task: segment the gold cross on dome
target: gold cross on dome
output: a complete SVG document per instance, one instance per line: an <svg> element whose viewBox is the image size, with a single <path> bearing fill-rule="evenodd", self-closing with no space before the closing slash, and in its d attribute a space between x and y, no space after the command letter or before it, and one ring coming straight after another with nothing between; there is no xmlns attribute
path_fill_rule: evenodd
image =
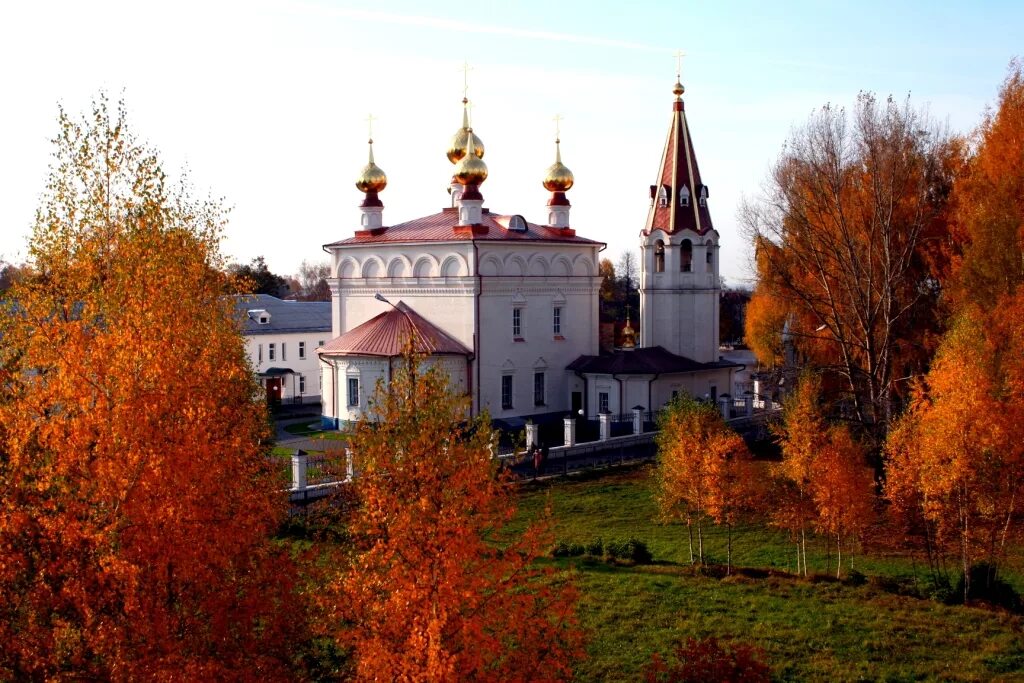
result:
<svg viewBox="0 0 1024 683"><path fill-rule="evenodd" d="M553 119L556 125L556 140L560 140L560 121L564 119L560 114L556 114L556 115Z"/></svg>
<svg viewBox="0 0 1024 683"><path fill-rule="evenodd" d="M681 71L682 59L686 55L685 51L681 50L677 50L675 54L676 60L677 81L681 80Z"/></svg>
<svg viewBox="0 0 1024 683"><path fill-rule="evenodd" d="M464 98L468 98L468 75L469 71L473 70L468 61L464 60L464 62L460 70L463 72L464 80Z"/></svg>
<svg viewBox="0 0 1024 683"><path fill-rule="evenodd" d="M368 134L371 141L372 141L372 128L373 122L376 118L371 113L367 116L366 120L368 125Z"/></svg>

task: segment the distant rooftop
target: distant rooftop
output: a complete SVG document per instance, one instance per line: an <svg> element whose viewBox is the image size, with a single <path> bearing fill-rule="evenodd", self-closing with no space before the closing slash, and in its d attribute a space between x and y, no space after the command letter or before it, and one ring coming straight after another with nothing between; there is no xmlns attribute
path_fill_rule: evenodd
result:
<svg viewBox="0 0 1024 683"><path fill-rule="evenodd" d="M285 301L267 294L255 294L234 296L237 316L243 321L243 330L245 334L272 334L310 332L331 332L330 302Z"/></svg>

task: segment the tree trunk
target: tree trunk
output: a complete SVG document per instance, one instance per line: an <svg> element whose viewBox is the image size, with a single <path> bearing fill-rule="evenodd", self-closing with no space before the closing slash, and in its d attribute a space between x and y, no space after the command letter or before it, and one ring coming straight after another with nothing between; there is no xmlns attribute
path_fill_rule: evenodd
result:
<svg viewBox="0 0 1024 683"><path fill-rule="evenodd" d="M688 537L688 544L690 564L694 565L693 534L692 521L688 517L687 521Z"/></svg>
<svg viewBox="0 0 1024 683"><path fill-rule="evenodd" d="M731 575L731 524L727 524L727 575Z"/></svg>
<svg viewBox="0 0 1024 683"><path fill-rule="evenodd" d="M801 526L801 548L803 563L803 575L805 578L808 576L808 572L806 552L806 538L805 529Z"/></svg>
<svg viewBox="0 0 1024 683"><path fill-rule="evenodd" d="M698 553L699 561L702 566L704 565L703 540L702 533L702 524L700 519L698 518L697 522L698 540Z"/></svg>
<svg viewBox="0 0 1024 683"><path fill-rule="evenodd" d="M837 532L837 573L836 577L838 580L841 576L842 553L841 550L841 535Z"/></svg>

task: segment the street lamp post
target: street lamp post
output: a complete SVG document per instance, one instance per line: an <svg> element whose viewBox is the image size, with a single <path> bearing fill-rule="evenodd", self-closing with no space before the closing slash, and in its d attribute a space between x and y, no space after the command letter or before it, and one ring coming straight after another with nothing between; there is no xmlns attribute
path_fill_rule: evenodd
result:
<svg viewBox="0 0 1024 683"><path fill-rule="evenodd" d="M413 414L415 417L415 406L416 384L415 370L413 362L413 354L415 351L415 336L416 326L408 312L400 308L391 302L384 296L378 292L373 296L377 300L387 304L397 311L404 315L410 326L410 345L409 354L407 358L407 371L409 375L411 395L411 404L413 408ZM389 367L391 361L389 357Z"/></svg>

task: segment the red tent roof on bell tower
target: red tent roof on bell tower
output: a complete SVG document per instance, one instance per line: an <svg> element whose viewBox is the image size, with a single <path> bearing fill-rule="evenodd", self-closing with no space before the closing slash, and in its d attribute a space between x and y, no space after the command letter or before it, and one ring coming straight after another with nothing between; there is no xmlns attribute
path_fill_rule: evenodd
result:
<svg viewBox="0 0 1024 683"><path fill-rule="evenodd" d="M683 87L677 82L674 91L676 99L673 103L672 121L657 177L657 184L650 187L652 203L644 231L646 235L657 228L672 234L689 229L701 235L713 229L710 215L707 205L707 187L702 183L682 99ZM689 198L684 206L680 194L685 188Z"/></svg>

